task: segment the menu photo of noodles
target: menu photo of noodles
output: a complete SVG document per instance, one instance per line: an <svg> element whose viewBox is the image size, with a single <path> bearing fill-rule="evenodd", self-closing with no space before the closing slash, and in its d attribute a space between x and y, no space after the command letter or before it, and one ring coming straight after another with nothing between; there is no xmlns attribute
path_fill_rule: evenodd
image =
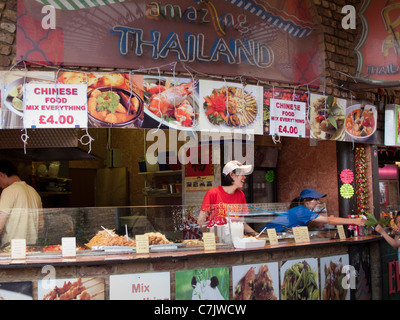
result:
<svg viewBox="0 0 400 320"><path fill-rule="evenodd" d="M200 80L199 85L199 97L200 101L199 116L199 126L201 130L210 130L224 132L237 132L238 129L244 133L263 134L263 87L255 85L244 85L239 83L235 83L207 80Z"/></svg>
<svg viewBox="0 0 400 320"><path fill-rule="evenodd" d="M311 138L322 140L328 140L345 141L345 128L346 112L347 100L338 98L331 96L327 96L314 94L310 94L310 108L309 112L310 132Z"/></svg>
<svg viewBox="0 0 400 320"><path fill-rule="evenodd" d="M105 296L104 294L105 290L104 279L95 277L90 278L64 279L54 279L38 280L38 300L104 300Z"/></svg>
<svg viewBox="0 0 400 320"><path fill-rule="evenodd" d="M350 288L345 288L351 284L346 268L349 264L349 255L339 255L328 257L320 258L320 268L321 290L321 300L350 300Z"/></svg>
<svg viewBox="0 0 400 320"><path fill-rule="evenodd" d="M281 296L281 300L319 300L319 291L318 268L318 259L314 258L306 258L308 259L293 260L289 260L283 263L280 269L280 282L281 288L280 292Z"/></svg>
<svg viewBox="0 0 400 320"><path fill-rule="evenodd" d="M234 300L279 300L279 276L278 265L277 261L272 263L234 266L232 267L233 297Z"/></svg>

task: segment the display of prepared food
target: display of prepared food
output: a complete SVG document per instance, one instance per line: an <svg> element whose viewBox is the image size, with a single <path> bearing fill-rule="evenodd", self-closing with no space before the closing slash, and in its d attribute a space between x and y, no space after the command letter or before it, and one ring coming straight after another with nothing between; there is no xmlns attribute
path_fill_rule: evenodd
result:
<svg viewBox="0 0 400 320"><path fill-rule="evenodd" d="M189 247L194 246L204 246L204 242L202 240L196 239L185 239L187 240L183 240L182 243Z"/></svg>
<svg viewBox="0 0 400 320"><path fill-rule="evenodd" d="M120 236L116 234L113 230L104 229L104 230L99 231L89 242L85 244L88 248L92 249L92 247L109 246L133 246L133 248L136 244L135 240L127 239L127 237L125 236Z"/></svg>
<svg viewBox="0 0 400 320"><path fill-rule="evenodd" d="M125 236L119 236L112 230L105 229L100 231L85 245L93 250L104 250L110 247L136 247L136 241ZM172 243L162 233L156 232L145 233L149 238L149 245L163 245Z"/></svg>

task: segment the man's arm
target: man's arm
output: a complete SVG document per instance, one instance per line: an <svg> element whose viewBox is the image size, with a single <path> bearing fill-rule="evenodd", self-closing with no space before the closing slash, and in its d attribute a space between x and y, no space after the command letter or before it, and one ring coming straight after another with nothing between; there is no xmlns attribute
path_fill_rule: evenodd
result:
<svg viewBox="0 0 400 320"><path fill-rule="evenodd" d="M8 216L8 214L2 211L0 211L0 234L1 234L5 226Z"/></svg>

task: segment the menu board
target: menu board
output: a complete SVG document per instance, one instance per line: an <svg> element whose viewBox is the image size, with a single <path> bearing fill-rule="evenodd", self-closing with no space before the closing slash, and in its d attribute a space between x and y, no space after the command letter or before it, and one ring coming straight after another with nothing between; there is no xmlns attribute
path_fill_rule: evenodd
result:
<svg viewBox="0 0 400 320"><path fill-rule="evenodd" d="M104 127L168 129L196 132L218 141L228 136L235 139L236 134L264 135L264 134L325 140L352 141L373 144L382 144L381 137L377 134L378 114L377 107L331 96L312 94L308 92L266 87L242 83L210 80L199 80L189 77L173 77L111 72L51 71L17 71L1 72L1 86L4 93L1 97L1 129L42 128L100 128ZM385 144L390 145L400 144L399 132L396 119L399 119L398 106L392 105L386 107Z"/></svg>
<svg viewBox="0 0 400 320"><path fill-rule="evenodd" d="M87 86L82 84L71 85L61 84L45 84L27 83L24 88L24 128L86 128L88 123L87 98Z"/></svg>
<svg viewBox="0 0 400 320"><path fill-rule="evenodd" d="M170 300L170 272L161 272L159 273L145 273L135 274L113 275L110 276L110 300Z"/></svg>
<svg viewBox="0 0 400 320"><path fill-rule="evenodd" d="M306 103L301 102L281 100L275 99L270 99L270 131L271 135L278 134L279 136L300 137L306 137Z"/></svg>

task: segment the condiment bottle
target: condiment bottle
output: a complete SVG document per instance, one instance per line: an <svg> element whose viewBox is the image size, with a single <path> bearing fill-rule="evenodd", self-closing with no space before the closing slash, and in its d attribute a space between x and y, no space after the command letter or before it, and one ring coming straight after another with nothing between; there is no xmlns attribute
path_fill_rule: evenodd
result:
<svg viewBox="0 0 400 320"><path fill-rule="evenodd" d="M353 237L354 235L354 229L352 224L349 224L347 225L348 237ZM349 215L348 216L349 219L353 216Z"/></svg>

